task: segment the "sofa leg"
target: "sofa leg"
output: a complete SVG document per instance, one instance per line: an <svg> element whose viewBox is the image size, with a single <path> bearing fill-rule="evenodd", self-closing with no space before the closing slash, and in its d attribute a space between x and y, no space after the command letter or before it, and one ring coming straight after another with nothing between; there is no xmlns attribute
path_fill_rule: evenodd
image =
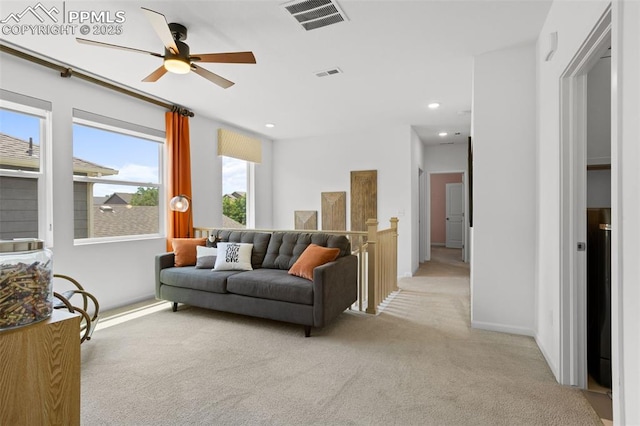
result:
<svg viewBox="0 0 640 426"><path fill-rule="evenodd" d="M177 311L178 304L177 302L173 302L172 305L172 311L175 312Z"/></svg>
<svg viewBox="0 0 640 426"><path fill-rule="evenodd" d="M311 333L311 326L307 326L305 325L304 327L305 337L310 337Z"/></svg>

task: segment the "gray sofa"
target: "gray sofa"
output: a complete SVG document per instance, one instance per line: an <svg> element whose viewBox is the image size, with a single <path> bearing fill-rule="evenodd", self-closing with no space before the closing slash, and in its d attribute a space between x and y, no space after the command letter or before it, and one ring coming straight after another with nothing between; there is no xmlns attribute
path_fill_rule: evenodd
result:
<svg viewBox="0 0 640 426"><path fill-rule="evenodd" d="M155 261L156 298L173 302L173 310L177 311L177 304L182 303L194 306L276 320L303 325L306 337L310 336L311 327L323 327L355 302L357 298L357 257L351 254L349 239L343 236L324 233L292 232L267 232L215 230L210 235L229 242L254 244L251 259L253 271L215 271L208 269L197 269L193 266L174 267L174 253L157 254ZM287 272L310 243L332 248L339 248L340 252L336 260L315 268L313 272L313 281L291 275Z"/></svg>

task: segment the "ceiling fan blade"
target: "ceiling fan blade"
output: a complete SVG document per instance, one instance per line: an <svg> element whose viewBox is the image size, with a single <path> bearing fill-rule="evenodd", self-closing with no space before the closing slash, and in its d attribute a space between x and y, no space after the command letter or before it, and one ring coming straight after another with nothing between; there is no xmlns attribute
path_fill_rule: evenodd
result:
<svg viewBox="0 0 640 426"><path fill-rule="evenodd" d="M164 75L167 71L165 67L164 66L161 66L153 72L141 81L145 82L155 82Z"/></svg>
<svg viewBox="0 0 640 426"><path fill-rule="evenodd" d="M160 38L166 48L174 54L178 54L179 50L175 42L172 34L170 30L166 19L164 15L158 12L142 7L140 8L144 11L152 26Z"/></svg>
<svg viewBox="0 0 640 426"><path fill-rule="evenodd" d="M256 60L252 52L248 51L248 52L215 53L203 54L197 54L191 55L190 59L196 61L207 63L238 63L255 64Z"/></svg>
<svg viewBox="0 0 640 426"><path fill-rule="evenodd" d="M191 64L192 71L214 83L223 88L228 88L235 84L235 83L228 80L222 77L203 68L199 67L194 64Z"/></svg>
<svg viewBox="0 0 640 426"><path fill-rule="evenodd" d="M144 50L138 49L117 45L101 42L94 41L86 39L80 38L76 38L76 41L82 44L92 45L101 47L105 47L134 52L146 54L162 58L163 56L157 53L152 52Z"/></svg>

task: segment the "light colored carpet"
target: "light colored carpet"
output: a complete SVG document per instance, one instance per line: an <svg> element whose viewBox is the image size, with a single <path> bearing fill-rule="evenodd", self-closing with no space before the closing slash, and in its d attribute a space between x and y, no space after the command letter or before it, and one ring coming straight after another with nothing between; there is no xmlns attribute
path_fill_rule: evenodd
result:
<svg viewBox="0 0 640 426"><path fill-rule="evenodd" d="M469 284L465 277L439 278L421 277L401 280L402 289L378 317L348 311L326 328L312 331L312 338L303 338L303 327L183 306L175 314L168 307L152 314L95 332L91 341L82 345L82 425L143 425L484 425L601 425L600 420L579 390L561 386L556 383L532 338L469 329Z"/></svg>

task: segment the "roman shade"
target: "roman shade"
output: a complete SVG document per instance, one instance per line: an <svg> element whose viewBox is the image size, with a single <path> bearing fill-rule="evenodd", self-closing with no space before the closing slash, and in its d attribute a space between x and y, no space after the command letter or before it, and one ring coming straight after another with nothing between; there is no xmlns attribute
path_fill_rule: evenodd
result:
<svg viewBox="0 0 640 426"><path fill-rule="evenodd" d="M220 128L218 131L218 156L224 156L231 157L242 160L257 163L261 163L261 142L259 139L250 137L227 129Z"/></svg>

